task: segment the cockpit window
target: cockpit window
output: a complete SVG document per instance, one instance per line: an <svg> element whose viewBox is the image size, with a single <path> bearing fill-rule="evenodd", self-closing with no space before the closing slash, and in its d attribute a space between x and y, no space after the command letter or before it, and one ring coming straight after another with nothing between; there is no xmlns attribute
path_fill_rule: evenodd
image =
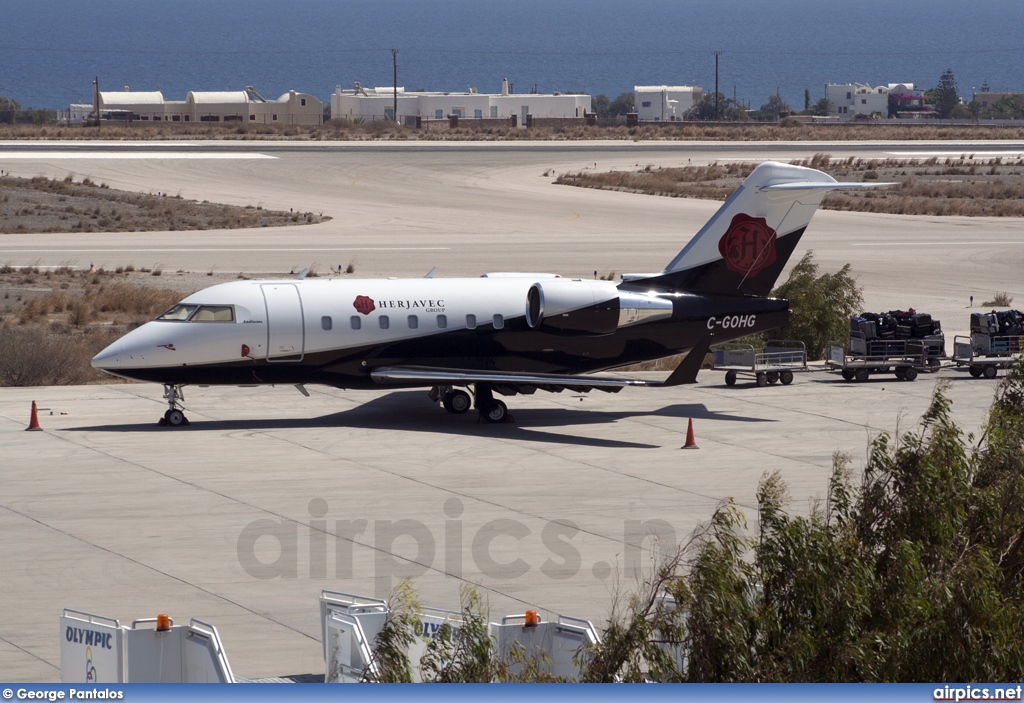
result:
<svg viewBox="0 0 1024 703"><path fill-rule="evenodd" d="M234 322L234 310L232 305L196 305L178 304L156 319L170 321L209 322Z"/></svg>
<svg viewBox="0 0 1024 703"><path fill-rule="evenodd" d="M158 320L181 321L185 321L195 311L198 306L194 305L178 304L173 307L157 318Z"/></svg>
<svg viewBox="0 0 1024 703"><path fill-rule="evenodd" d="M233 307L224 305L203 305L194 313L190 320L192 322L234 322Z"/></svg>

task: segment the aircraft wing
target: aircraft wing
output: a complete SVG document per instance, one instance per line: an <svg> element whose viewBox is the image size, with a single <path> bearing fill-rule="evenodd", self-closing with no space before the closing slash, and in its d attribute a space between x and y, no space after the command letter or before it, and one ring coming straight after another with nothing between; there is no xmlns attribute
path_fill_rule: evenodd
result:
<svg viewBox="0 0 1024 703"><path fill-rule="evenodd" d="M588 392L595 389L607 392L617 392L625 387L638 386L663 386L663 382L584 375L537 374L513 372L496 372L409 366L378 367L371 372L371 376L376 383L383 385L466 385L472 383L491 383L500 394L503 387L521 393L530 394L539 389L551 392L566 390L577 392Z"/></svg>

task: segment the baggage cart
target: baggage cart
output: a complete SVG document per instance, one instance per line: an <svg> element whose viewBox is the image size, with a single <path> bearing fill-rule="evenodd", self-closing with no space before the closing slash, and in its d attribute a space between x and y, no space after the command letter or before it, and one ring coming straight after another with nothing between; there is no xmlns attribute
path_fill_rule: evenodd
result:
<svg viewBox="0 0 1024 703"><path fill-rule="evenodd" d="M779 383L790 385L794 378L794 372L807 371L807 357L804 343L793 340L769 340L764 348L759 349L750 344L734 343L725 343L712 346L710 350L712 354L712 370L725 371L725 383L729 386L735 385L739 376L753 378L757 386L762 387Z"/></svg>
<svg viewBox="0 0 1024 703"><path fill-rule="evenodd" d="M892 373L900 380L915 381L920 372L937 371L941 363L935 355L929 354L929 346L922 340L917 339L899 340L880 340L877 344L873 341L869 346L863 338L850 336L850 351L840 342L829 342L826 365L833 371L840 371L844 380L862 382L867 381L871 374Z"/></svg>
<svg viewBox="0 0 1024 703"><path fill-rule="evenodd" d="M997 336L980 331L974 332L969 336L959 335L955 337L953 361L959 369L966 369L972 377L992 379L997 377L999 369L1005 369L1014 365L1022 357L1022 345L1024 345L1024 335L1011 335Z"/></svg>

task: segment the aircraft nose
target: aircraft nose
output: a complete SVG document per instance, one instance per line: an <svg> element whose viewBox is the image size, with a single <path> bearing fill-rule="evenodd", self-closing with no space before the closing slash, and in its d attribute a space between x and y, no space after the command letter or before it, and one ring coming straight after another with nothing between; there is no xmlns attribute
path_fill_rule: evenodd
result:
<svg viewBox="0 0 1024 703"><path fill-rule="evenodd" d="M123 348L123 341L119 339L108 346L93 357L91 361L92 367L101 370L113 370L120 366Z"/></svg>

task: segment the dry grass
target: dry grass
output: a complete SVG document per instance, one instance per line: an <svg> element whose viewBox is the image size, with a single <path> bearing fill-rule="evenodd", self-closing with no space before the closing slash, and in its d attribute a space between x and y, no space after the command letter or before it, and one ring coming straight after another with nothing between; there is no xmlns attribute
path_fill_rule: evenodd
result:
<svg viewBox="0 0 1024 703"><path fill-rule="evenodd" d="M64 179L0 177L0 233L43 232L78 232L161 231L247 228L319 223L331 219L319 213L268 211L258 206L240 207L187 200L164 193L154 194L135 193L111 189L104 183L97 184L86 178L78 182L70 175Z"/></svg>
<svg viewBox="0 0 1024 703"><path fill-rule="evenodd" d="M65 267L54 271L44 271L32 266L16 268L0 265L0 382L0 386L49 385L112 382L111 376L92 369L90 361L95 354L125 332L157 316L182 298L183 293L139 285L123 279L132 277L131 272L75 271Z"/></svg>
<svg viewBox="0 0 1024 703"><path fill-rule="evenodd" d="M404 127L385 121L358 123L334 119L321 126L192 123L153 123L137 122L129 126L104 125L99 129L82 125L64 126L0 125L0 139L129 140L221 139L226 140L415 140L430 139L453 140L568 140L580 139L623 140L800 141L1020 139L1024 138L1024 127L1000 127L981 125L953 125L910 122L904 125L848 124L804 124L799 121L788 121L784 124L738 123L729 124L679 123L644 124L632 127L618 125L586 126L570 119L560 125L516 128L487 121L474 126L473 120L463 120L458 128L449 128L447 121L429 122L419 129Z"/></svg>
<svg viewBox="0 0 1024 703"><path fill-rule="evenodd" d="M1024 159L1008 160L1001 159L983 160L966 153L958 158L917 160L913 159L845 159L836 161L823 154L793 163L822 170L840 181L865 182L897 182L896 187L829 193L820 206L826 209L912 215L1024 217ZM756 163L717 164L663 169L646 166L634 171L564 173L555 180L560 184L665 196L725 200L755 167Z"/></svg>

